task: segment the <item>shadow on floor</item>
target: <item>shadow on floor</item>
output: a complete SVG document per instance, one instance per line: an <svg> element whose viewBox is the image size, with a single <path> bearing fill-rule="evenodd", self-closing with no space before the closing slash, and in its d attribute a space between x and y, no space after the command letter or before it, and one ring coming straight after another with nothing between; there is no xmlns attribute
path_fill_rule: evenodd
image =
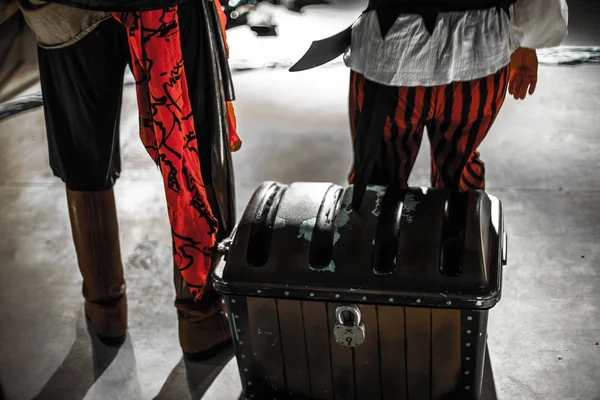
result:
<svg viewBox="0 0 600 400"><path fill-rule="evenodd" d="M76 339L65 359L34 400L72 400L84 398L90 389L110 365L120 351L124 351L125 357L129 360L127 369L135 369L135 359L129 335L121 346L107 346L100 342L92 331L81 308L76 326ZM193 361L183 357L173 369L162 388L154 400L190 399L195 400L201 400L206 392L233 356L233 346L229 345L221 350L211 358L203 361ZM489 352L486 348L483 383L481 400L497 400L495 382ZM0 384L0 400L5 398ZM246 400L242 393L238 400Z"/></svg>
<svg viewBox="0 0 600 400"><path fill-rule="evenodd" d="M482 389L482 393L481 400L497 400L497 395L494 378L492 366L489 353L488 347L486 345L486 350L484 366L484 371Z"/></svg>
<svg viewBox="0 0 600 400"><path fill-rule="evenodd" d="M220 350L219 352L209 359L201 361L193 361L183 357L172 371L154 400L170 400L174 399L181 400L189 399L194 400L200 400L223 369L233 356L233 345L228 345Z"/></svg>
<svg viewBox="0 0 600 400"><path fill-rule="evenodd" d="M100 342L90 325L81 306L76 325L76 338L68 354L60 366L33 400L59 400L82 399L94 384L102 375L118 354L120 350L131 354L131 360L135 364L131 341L128 334L122 345L108 346Z"/></svg>

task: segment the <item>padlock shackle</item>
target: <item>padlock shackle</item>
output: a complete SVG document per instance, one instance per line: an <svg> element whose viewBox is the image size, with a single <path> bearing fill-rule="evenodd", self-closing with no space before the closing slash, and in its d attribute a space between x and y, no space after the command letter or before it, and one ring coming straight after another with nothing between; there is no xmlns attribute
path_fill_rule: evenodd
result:
<svg viewBox="0 0 600 400"><path fill-rule="evenodd" d="M335 311L335 314L337 322L342 325L346 325L343 319L343 313L347 312L351 313L354 317L354 325L359 325L361 322L361 316L360 309L354 305L348 306L338 306Z"/></svg>

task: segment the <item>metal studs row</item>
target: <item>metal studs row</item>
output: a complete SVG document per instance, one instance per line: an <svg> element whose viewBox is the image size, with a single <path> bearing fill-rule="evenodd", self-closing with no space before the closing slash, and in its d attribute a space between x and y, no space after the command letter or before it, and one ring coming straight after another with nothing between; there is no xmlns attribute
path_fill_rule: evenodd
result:
<svg viewBox="0 0 600 400"><path fill-rule="evenodd" d="M234 313L232 308L231 316L236 319L239 319L239 314ZM242 341L240 336L238 335L238 343L240 346L244 344L244 342ZM230 301L231 304L236 304L237 302L235 298L232 298ZM241 333L243 331L239 328L236 328L237 334ZM246 355L244 354L240 354L241 359L246 359ZM245 368L244 366L243 371L247 373L249 370L246 366ZM247 383L249 387L250 386L252 385L252 381L248 381ZM255 398L254 394L249 394L250 399L251 398ZM260 293L260 290L256 291Z"/></svg>
<svg viewBox="0 0 600 400"><path fill-rule="evenodd" d="M231 316L234 316L234 318L239 319L239 314L235 314L232 312ZM249 385L249 387L253 385L253 381L246 381L248 387ZM254 399L256 395L252 394L248 394L249 398ZM250 372L249 371L248 367L244 367L243 370L246 373ZM246 359L246 355L244 354L239 355L242 359ZM238 340L239 345L243 345L245 343L241 340ZM234 304L236 303L236 299L231 299L231 303ZM238 328L236 329L238 333L242 333L242 330ZM278 400L275 398L273 398L273 400Z"/></svg>
<svg viewBox="0 0 600 400"><path fill-rule="evenodd" d="M452 301L449 300L445 302L445 305L450 306L453 304ZM314 292L312 292L308 294L310 298L314 298L316 296ZM418 304L422 303L422 299L418 298L414 301ZM390 303L394 303L395 299L390 297L388 300ZM256 292L257 294L261 294L264 292L260 289L257 289ZM336 294L333 296L337 299L338 299L342 296L340 294ZM286 296L290 296L290 292L285 290L284 295ZM367 296L362 296L361 299L363 301L367 301Z"/></svg>
<svg viewBox="0 0 600 400"><path fill-rule="evenodd" d="M464 375L469 376L471 371L467 369L464 371ZM471 347L471 342L466 342L465 345L466 349ZM469 315L466 318L469 322L473 320L473 317ZM470 329L466 330L466 335L471 335L472 331ZM468 391L472 388L468 385L467 385L463 388L467 391ZM467 362L471 361L471 357L468 356L464 358Z"/></svg>
<svg viewBox="0 0 600 400"><path fill-rule="evenodd" d="M239 319L239 314L235 314L232 312L231 314L234 318ZM249 385L249 387L253 385L253 381L246 381L248 387ZM249 398L254 399L256 395L252 394L247 395ZM244 367L243 370L246 373L250 372L249 371L248 367ZM240 346L244 344L243 340L238 340L238 343ZM240 354L241 359L246 359L246 355L244 354ZM236 302L236 299L232 299L229 301L233 304L237 303ZM242 330L238 328L236 329L238 333L242 333ZM278 400L275 398L273 398L273 400Z"/></svg>

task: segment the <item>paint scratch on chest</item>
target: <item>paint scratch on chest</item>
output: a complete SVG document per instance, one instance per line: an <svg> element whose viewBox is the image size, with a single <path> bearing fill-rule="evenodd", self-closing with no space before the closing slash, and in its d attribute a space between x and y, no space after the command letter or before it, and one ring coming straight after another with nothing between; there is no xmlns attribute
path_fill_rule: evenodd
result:
<svg viewBox="0 0 600 400"><path fill-rule="evenodd" d="M379 217L381 213L382 205L382 200L386 192L386 187L382 186L370 186L366 189L371 192L374 192L376 196L376 200L375 205L372 211L371 212L375 217Z"/></svg>
<svg viewBox="0 0 600 400"><path fill-rule="evenodd" d="M350 213L352 212L352 208L351 204L346 204L345 207L342 207L339 212L336 219L336 223L337 227L343 227L349 222L350 218Z"/></svg>
<svg viewBox="0 0 600 400"><path fill-rule="evenodd" d="M303 238L308 241L311 241L313 232L316 222L316 218L313 217L313 218L302 221L299 227L299 233L297 237L300 238L298 239Z"/></svg>
<svg viewBox="0 0 600 400"><path fill-rule="evenodd" d="M413 221L414 215L414 214L419 203L419 202L411 193L407 193L404 200L404 214L406 218L407 223L411 223Z"/></svg>
<svg viewBox="0 0 600 400"><path fill-rule="evenodd" d="M275 221L274 225L274 229L280 229L285 227L287 223L286 224L286 220L278 216L277 215Z"/></svg>
<svg viewBox="0 0 600 400"><path fill-rule="evenodd" d="M309 268L314 271L319 272L335 272L335 267L336 269L335 263L332 259L326 268L313 268L311 265Z"/></svg>
<svg viewBox="0 0 600 400"><path fill-rule="evenodd" d="M232 322L234 332L236 339L236 341L239 341L239 337L238 330L235 318L230 318L230 319Z"/></svg>
<svg viewBox="0 0 600 400"><path fill-rule="evenodd" d="M344 206L342 206L337 215L335 221L335 230L333 240L333 245L336 245L340 238L341 238L340 229L347 225L350 220L350 213L352 212L352 208L351 204L347 204Z"/></svg>

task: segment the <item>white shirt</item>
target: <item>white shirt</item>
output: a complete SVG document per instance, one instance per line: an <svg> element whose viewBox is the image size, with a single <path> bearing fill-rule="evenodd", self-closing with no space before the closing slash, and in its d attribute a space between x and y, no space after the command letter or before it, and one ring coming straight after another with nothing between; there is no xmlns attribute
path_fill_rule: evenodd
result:
<svg viewBox="0 0 600 400"><path fill-rule="evenodd" d="M378 83L394 86L433 86L447 84L454 81L464 81L478 79L494 73L509 63L512 54L519 46L537 49L558 46L567 35L568 11L566 0L518 0L511 8L510 17L502 10L495 9L444 13L440 13L432 36L428 31L421 17L416 15L401 15L387 34L384 41L381 35L377 16L374 10L363 14L353 26L351 48L344 58L346 65L353 70Z"/></svg>
<svg viewBox="0 0 600 400"><path fill-rule="evenodd" d="M31 29L35 34L39 46L45 48L60 48L72 45L84 37L98 26L102 22L113 17L113 12L103 12L86 10L55 3L50 3L39 0L31 0L33 5L42 7L31 9L21 8L25 20Z"/></svg>

